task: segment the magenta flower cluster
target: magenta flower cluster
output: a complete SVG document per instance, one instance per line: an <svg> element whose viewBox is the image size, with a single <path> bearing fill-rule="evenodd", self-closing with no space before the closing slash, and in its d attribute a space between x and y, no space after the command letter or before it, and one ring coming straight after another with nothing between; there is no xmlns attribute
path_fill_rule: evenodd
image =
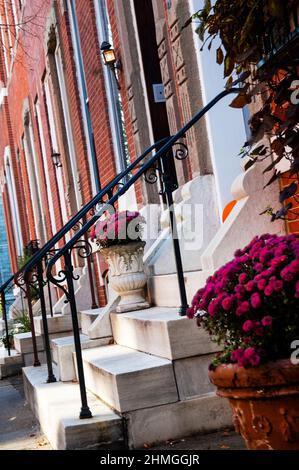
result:
<svg viewBox="0 0 299 470"><path fill-rule="evenodd" d="M146 220L141 216L139 212L121 211L122 212L117 212L100 221L96 224L94 232L91 235L92 238L96 238L98 244L103 247L106 247L117 244L124 244L141 240L142 232L142 227Z"/></svg>
<svg viewBox="0 0 299 470"><path fill-rule="evenodd" d="M255 237L244 249L237 250L234 259L222 267L207 280L205 287L198 291L193 300L188 312L190 318L197 317L199 323L205 327L215 340L224 345L224 351L220 358L222 362L236 363L241 366L257 366L263 361L280 357L288 357L291 353L290 346L292 341L299 338L299 240L295 235L281 236L267 234Z"/></svg>

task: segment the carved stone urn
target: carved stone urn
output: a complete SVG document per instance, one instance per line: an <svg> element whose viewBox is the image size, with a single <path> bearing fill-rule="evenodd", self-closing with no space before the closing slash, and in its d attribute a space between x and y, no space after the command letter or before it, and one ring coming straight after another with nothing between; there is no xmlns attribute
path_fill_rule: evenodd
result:
<svg viewBox="0 0 299 470"><path fill-rule="evenodd" d="M235 427L244 439L248 448L252 450L299 450L299 365L292 364L288 358L268 363L262 366L245 369L234 364L220 365L214 370L209 372L209 376L212 383L217 386L217 395L228 398L232 407Z"/></svg>
<svg viewBox="0 0 299 470"><path fill-rule="evenodd" d="M109 277L111 287L120 295L121 299L116 309L117 312L120 313L148 308L150 306L144 296L144 289L147 282L147 276L144 269L143 258L145 242L139 241L125 244L119 244L108 247L101 248L100 251L107 261L109 268Z"/></svg>

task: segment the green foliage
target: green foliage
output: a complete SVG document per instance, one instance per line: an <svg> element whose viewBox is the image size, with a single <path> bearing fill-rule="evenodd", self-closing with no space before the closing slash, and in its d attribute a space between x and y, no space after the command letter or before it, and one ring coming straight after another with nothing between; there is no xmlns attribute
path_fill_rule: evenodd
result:
<svg viewBox="0 0 299 470"><path fill-rule="evenodd" d="M298 51L293 40L290 46L285 46L284 51L279 53L275 60L271 58L272 50L275 44L287 39L291 29L291 22L296 23L295 18L291 19L299 5L299 0L216 0L213 7L210 1L206 0L203 8L192 17L200 22L197 31L204 47L207 42L209 50L214 39L218 37L221 43L216 52L216 62L223 67L223 73L227 80L227 88L233 85L235 76L241 76L243 85L239 93L229 105L234 108L242 108L252 102L253 97L259 95L260 99L254 104L260 103L260 109L252 115L248 123L251 131L251 138L245 143L241 154L242 158L247 157L248 161L245 169L249 169L252 165L267 158L272 160L263 173L272 172L265 187L281 178L281 174L275 167L284 158L290 161L290 173L291 183L278 198L282 207L277 210L267 208L264 212L271 216L272 221L279 219L297 220L299 211L293 210L293 206L298 206L299 168L299 105L292 100L292 93L296 92L294 85L299 78L297 61ZM255 66L263 58L267 59L264 65L259 71ZM254 147L264 137L268 138L268 144Z"/></svg>
<svg viewBox="0 0 299 470"><path fill-rule="evenodd" d="M9 341L11 347L13 347L14 343L14 335L19 333L23 333L30 332L31 330L31 325L29 316L27 311L19 311L15 311L16 316L13 323L13 326L9 328L8 337L8 341L5 331L1 338L0 339L0 344L4 344L3 345L6 349Z"/></svg>
<svg viewBox="0 0 299 470"><path fill-rule="evenodd" d="M17 261L18 270L22 269L29 260L30 260L31 257L32 256L27 253L26 254L26 250L24 250L24 254L22 256L18 256Z"/></svg>
<svg viewBox="0 0 299 470"><path fill-rule="evenodd" d="M265 30L271 27L273 21L278 22L283 21L283 8L286 0L267 0L263 1L253 0L217 0L213 7L210 0L206 0L203 9L198 12L192 17L200 21L197 31L201 40L205 43L210 40L214 40L218 36L221 41L221 45L217 50L217 63L223 64L224 72L224 77L230 78L234 72L239 73L247 68L249 64L258 60L262 55Z"/></svg>

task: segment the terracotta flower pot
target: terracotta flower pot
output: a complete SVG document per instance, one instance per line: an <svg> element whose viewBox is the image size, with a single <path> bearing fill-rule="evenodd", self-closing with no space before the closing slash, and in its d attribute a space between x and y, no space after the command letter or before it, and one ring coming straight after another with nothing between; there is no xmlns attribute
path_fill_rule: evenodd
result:
<svg viewBox="0 0 299 470"><path fill-rule="evenodd" d="M119 313L147 308L150 306L144 297L144 288L147 282L147 276L144 270L143 258L145 242L142 241L125 244L114 245L106 248L101 248L100 251L107 261L109 266L110 282L112 288L120 295L121 299L115 311Z"/></svg>
<svg viewBox="0 0 299 470"><path fill-rule="evenodd" d="M232 364L218 366L215 371L209 371L210 381L217 387L217 395L228 398L233 410L235 428L244 439L248 448L252 450L299 450L299 365L292 365L289 360L280 360L274 362L270 362L263 366L246 369Z"/></svg>

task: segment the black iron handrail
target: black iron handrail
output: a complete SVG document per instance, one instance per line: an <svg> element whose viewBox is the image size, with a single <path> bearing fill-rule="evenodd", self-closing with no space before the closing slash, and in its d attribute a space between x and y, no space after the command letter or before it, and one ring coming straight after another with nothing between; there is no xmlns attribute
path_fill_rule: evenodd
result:
<svg viewBox="0 0 299 470"><path fill-rule="evenodd" d="M29 270L36 265L37 261L44 257L47 253L50 250L81 220L93 207L101 201L102 197L108 193L112 189L140 163L149 153L169 139L169 136L156 142L145 150L144 152L121 173L115 177L112 181L95 196L74 216L41 248L15 273L3 284L0 287L0 293L6 289L12 281L13 282L17 275Z"/></svg>
<svg viewBox="0 0 299 470"><path fill-rule="evenodd" d="M80 418L88 418L92 416L88 406L85 384L77 310L74 289L74 279L71 253L78 241L85 236L90 227L97 221L109 206L114 204L139 178L156 165L162 174L162 192L165 194L170 216L170 220L180 296L181 301L180 314L185 315L188 307L182 262L173 205L173 192L176 187L171 177L167 163L167 159L174 146L179 144L187 147L178 140L184 137L187 131L195 124L220 100L231 93L240 93L240 88L232 87L221 92L201 110L173 136L162 139L150 147L120 174L116 177L87 204L30 259L23 268L0 288L0 293L5 292L5 288L12 280L17 279L18 273L23 273L26 285L27 294L30 301L29 283L32 270L37 269L37 278L40 290L44 331L48 370L48 381L55 381L52 368L50 347L43 293L42 263L45 256L65 235L100 202L102 207L87 221L63 247L57 251L47 263L47 279L57 285L61 282L66 283L67 288L60 286L66 294L66 298L70 305L72 319L76 358L81 400L81 407ZM58 280L52 274L52 269L56 263L63 255L64 261L64 268L58 274L63 274L62 279ZM131 175L128 181L121 183L121 187L113 194L114 190L125 176L129 175L136 168L136 173ZM156 149L156 153L139 168L139 163L151 152ZM103 202L104 196L108 196L108 201ZM181 155L176 158L182 159Z"/></svg>
<svg viewBox="0 0 299 470"><path fill-rule="evenodd" d="M140 167L136 173L130 177L130 179L105 203L103 205L100 210L87 221L80 230L78 230L74 236L56 253L50 261L47 268L47 275L51 272L53 265L89 230L102 215L106 211L108 207L112 205L143 175L154 166L156 162L164 156L177 143L180 138L184 137L187 131L195 124L219 101L226 96L232 93L240 93L240 88L232 88L224 90L220 93L200 111L173 136L169 137L160 149ZM105 189L101 191L103 194L107 194L107 190ZM115 188L115 184L111 186ZM26 270L31 268L29 266Z"/></svg>
<svg viewBox="0 0 299 470"><path fill-rule="evenodd" d="M92 416L88 406L86 390L79 328L76 302L74 292L74 283L73 268L71 260L71 253L76 244L109 207L115 203L136 181L159 162L162 175L163 191L166 197L170 218L170 224L172 236L180 297L181 304L179 313L183 316L187 313L188 306L183 268L174 209L173 192L175 188L165 165L165 158L172 149L193 125L197 123L216 103L226 96L232 93L240 93L240 88L235 87L225 90L220 93L209 103L201 110L173 136L168 139L154 155L145 162L129 180L123 186L119 188L115 194L109 195L109 199L83 226L53 257L49 262L47 268L47 277L49 281L62 288L65 293L70 304L73 326L73 330L77 368L81 399L81 405L80 418L89 418ZM64 260L64 268L58 273L58 277L52 274L52 270L55 264L62 256ZM59 284L67 282L67 289Z"/></svg>
<svg viewBox="0 0 299 470"><path fill-rule="evenodd" d="M47 256L54 248L59 241L83 219L101 200L107 194L139 165L141 161L145 159L152 151L156 149L170 138L166 137L156 142L150 146L133 162L121 173L114 178L109 184L95 196L42 247L36 251L26 263L16 272L7 279L0 287L0 297L2 308L2 313L5 326L5 334L7 341L8 356L12 352L9 343L9 335L8 318L5 295L7 289L11 288L13 283L18 284L17 280L24 272L29 273L32 268L37 267L40 271L40 264L44 258L48 264ZM34 365L39 365L35 336L36 335L32 334L34 357ZM31 311L31 301L29 292L29 288L24 285L25 296L27 295L29 311ZM42 310L42 315L44 312L44 298L41 298ZM54 381L54 376L52 372L49 375L49 381ZM45 321L45 315L43 315L44 330L48 330ZM48 356L48 368L51 368L51 358ZM33 315L31 319L31 325L34 334Z"/></svg>

